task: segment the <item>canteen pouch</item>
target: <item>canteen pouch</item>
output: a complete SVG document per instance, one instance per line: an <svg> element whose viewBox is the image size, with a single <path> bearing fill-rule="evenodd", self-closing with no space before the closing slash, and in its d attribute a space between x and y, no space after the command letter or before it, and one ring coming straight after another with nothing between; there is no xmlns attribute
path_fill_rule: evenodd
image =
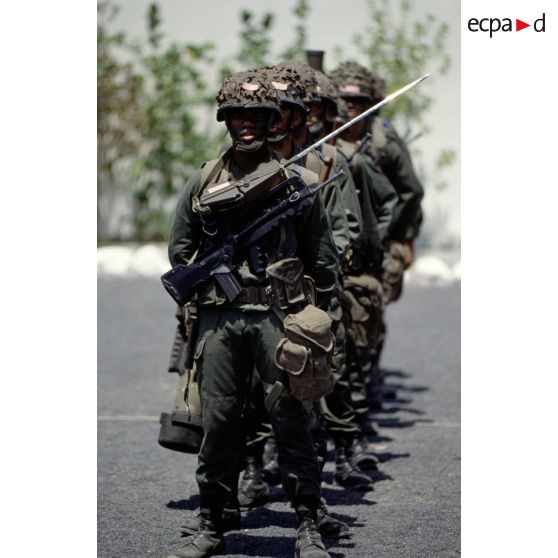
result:
<svg viewBox="0 0 558 558"><path fill-rule="evenodd" d="M334 386L334 378L330 364L334 342L331 326L332 322L327 313L312 305L308 305L301 311L295 314L288 314L284 321L285 338L280 341L276 350L275 360L278 367L288 372L289 390L292 397L304 403L311 404L332 391Z"/></svg>

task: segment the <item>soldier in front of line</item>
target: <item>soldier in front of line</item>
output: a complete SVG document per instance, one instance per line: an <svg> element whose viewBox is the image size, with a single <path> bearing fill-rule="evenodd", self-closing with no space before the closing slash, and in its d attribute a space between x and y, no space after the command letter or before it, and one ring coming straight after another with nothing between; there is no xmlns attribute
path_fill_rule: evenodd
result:
<svg viewBox="0 0 558 558"><path fill-rule="evenodd" d="M254 367L271 396L270 417L278 449L283 487L296 512L297 538L295 558L325 558L329 556L322 542L316 524L320 495L320 472L308 425L308 417L293 380L302 352L311 359L325 358L283 336L298 330L302 339L311 338L324 328L331 322L320 306L326 309L337 288L337 257L328 219L320 196L316 196L309 207L260 239L257 246L243 249L228 263L241 290L231 302L213 276L196 294L199 329L194 356L203 407L203 439L198 458L197 478L200 497L200 528L186 545L172 554L172 558L200 558L224 552L223 509L238 480L239 450L244 443L243 410ZM187 264L197 251L203 252L221 241L210 223L202 219L194 204L204 192L216 192L231 182L263 168L275 159L267 144L268 130L280 113L277 95L270 81L257 72L241 72L226 79L218 95L217 120L225 122L233 141L231 148L188 181L178 203L169 244L169 256L172 264ZM306 184L317 184L317 175L298 168L284 171L285 176L299 176ZM314 370L324 372L323 361L315 360ZM304 394L314 386L297 386ZM286 177L277 175L275 182L280 182ZM252 261L255 252L259 265ZM329 346L323 345L324 355Z"/></svg>

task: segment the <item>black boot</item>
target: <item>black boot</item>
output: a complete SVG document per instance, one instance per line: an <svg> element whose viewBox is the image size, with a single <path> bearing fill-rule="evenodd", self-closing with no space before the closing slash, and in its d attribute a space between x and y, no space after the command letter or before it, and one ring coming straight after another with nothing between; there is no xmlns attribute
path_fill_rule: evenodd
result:
<svg viewBox="0 0 558 558"><path fill-rule="evenodd" d="M222 532L218 531L214 523L207 514L202 512L200 516L200 524L197 531L188 541L186 545L175 551L167 558L205 558L216 555L221 555L225 553L225 546Z"/></svg>
<svg viewBox="0 0 558 558"><path fill-rule="evenodd" d="M336 449L336 462L335 481L341 486L349 488L354 488L358 490L364 490L368 491L373 490L371 478L350 461L347 455L347 451L345 447L341 446Z"/></svg>
<svg viewBox="0 0 558 558"><path fill-rule="evenodd" d="M275 439L272 435L266 442L263 454L263 465L262 476L265 481L272 486L278 485L281 481L280 472L278 462L278 453Z"/></svg>
<svg viewBox="0 0 558 558"><path fill-rule="evenodd" d="M229 509L224 507L220 527L223 533L240 529L241 517L239 507ZM198 514L185 520L185 521L180 528L181 533L185 535L194 535L198 531L201 524L201 515L199 512Z"/></svg>
<svg viewBox="0 0 558 558"><path fill-rule="evenodd" d="M378 468L378 460L369 448L365 439L361 436L358 438L354 439L351 448L351 460L354 465L363 471L376 471Z"/></svg>
<svg viewBox="0 0 558 558"><path fill-rule="evenodd" d="M238 495L238 499L241 511L246 511L252 508L263 505L267 500L269 492L269 488L266 482L262 478L262 473L261 466L255 458L251 457L247 457L247 465L239 484Z"/></svg>
<svg viewBox="0 0 558 558"><path fill-rule="evenodd" d="M321 504L318 508L317 513L317 526L323 538L332 539L336 539L345 538L350 536L350 529L347 524L331 515L327 507L325 499L321 497Z"/></svg>
<svg viewBox="0 0 558 558"><path fill-rule="evenodd" d="M316 524L315 514L306 512L301 514L297 511L298 522L297 533L297 539L295 549L295 558L331 558L322 541L320 533Z"/></svg>

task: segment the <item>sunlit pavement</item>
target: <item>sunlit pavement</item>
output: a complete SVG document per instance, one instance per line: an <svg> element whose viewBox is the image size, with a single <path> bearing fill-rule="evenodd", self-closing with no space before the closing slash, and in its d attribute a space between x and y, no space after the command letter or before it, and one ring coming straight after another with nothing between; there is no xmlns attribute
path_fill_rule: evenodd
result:
<svg viewBox="0 0 558 558"><path fill-rule="evenodd" d="M333 463L326 464L323 492L332 512L352 526L352 538L328 546L331 557L416 558L446 558L460 555L460 283L455 281L437 286L407 285L403 298L388 309L388 340L383 364L387 383L396 389L397 399L385 402L383 412L374 416L381 438L376 441L384 479L375 483L374 491L364 494L343 489L332 484ZM114 275L98 279L98 557L105 558L166 556L183 542L178 529L185 517L196 512L198 502L194 473L197 458L163 449L157 445L160 412L171 412L177 376L165 372L175 327L173 303L156 279L138 277L130 281ZM293 557L294 551L293 513L283 501L282 490L273 488L269 505L242 515L242 531L226 534L228 557Z"/></svg>

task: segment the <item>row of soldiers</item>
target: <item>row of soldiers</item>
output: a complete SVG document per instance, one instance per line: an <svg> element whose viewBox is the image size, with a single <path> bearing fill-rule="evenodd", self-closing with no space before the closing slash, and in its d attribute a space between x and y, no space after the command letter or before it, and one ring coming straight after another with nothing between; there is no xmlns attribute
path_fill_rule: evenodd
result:
<svg viewBox="0 0 558 558"><path fill-rule="evenodd" d="M328 558L322 538L349 537L349 527L331 514L320 492L321 473L327 457L328 439L335 447L335 482L344 487L370 491L378 466L369 438L368 410L381 404L383 385L379 362L386 334L384 307L401 296L403 273L413 260L413 242L420 230L422 187L414 172L408 150L390 123L376 112L356 122L337 137L314 148L290 165L282 165L343 124L366 111L385 97L385 82L354 62L341 63L329 76L298 61L284 61L272 67L236 73L225 80L217 96L217 120L225 123L233 143L216 159L206 163L189 179L179 200L170 235L169 255L172 266L188 265L219 249L231 238L240 239L240 227L258 216L258 202L287 181L307 187L307 201L260 238L240 245L220 262L222 266L195 288L195 296L186 306L188 318L179 307L179 331L190 350L191 365L181 365L182 381L176 410L200 394L198 472L200 511L180 528L189 537L183 547L173 552L172 558L199 558L224 553L224 532L240 528L240 512L264 504L271 484L281 484L295 512L297 535L295 558ZM246 199L250 199L250 180L267 176L271 175L241 213L241 224L220 211L210 213L199 200L212 199L247 177ZM196 425L190 406L186 405L189 426ZM223 282L223 268L230 283Z"/></svg>

